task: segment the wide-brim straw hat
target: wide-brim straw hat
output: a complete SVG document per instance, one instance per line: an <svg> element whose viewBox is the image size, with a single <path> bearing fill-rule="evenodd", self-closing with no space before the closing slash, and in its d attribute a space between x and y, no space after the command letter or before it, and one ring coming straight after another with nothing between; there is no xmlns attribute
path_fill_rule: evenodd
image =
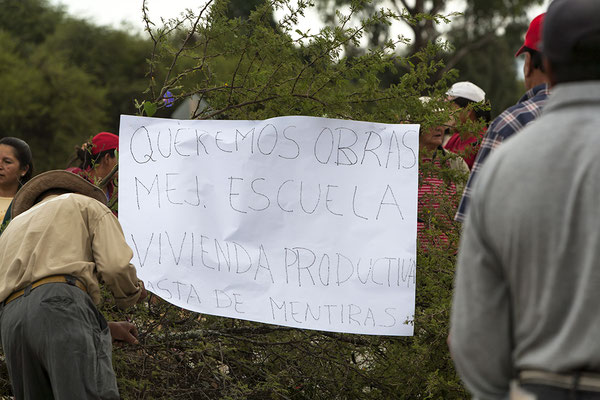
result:
<svg viewBox="0 0 600 400"><path fill-rule="evenodd" d="M16 194L12 203L12 218L26 211L34 205L36 200L43 193L52 189L61 189L69 192L81 194L97 200L106 205L107 201L106 195L101 189L80 176L68 171L62 170L53 170L39 174L26 183Z"/></svg>

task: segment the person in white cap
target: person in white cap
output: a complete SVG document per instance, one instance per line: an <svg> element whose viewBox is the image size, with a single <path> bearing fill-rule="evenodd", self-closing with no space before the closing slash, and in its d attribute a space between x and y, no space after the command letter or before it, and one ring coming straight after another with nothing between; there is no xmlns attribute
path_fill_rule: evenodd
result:
<svg viewBox="0 0 600 400"><path fill-rule="evenodd" d="M455 110L454 120L451 124L453 127L459 124L464 124L468 121L478 121L482 118L486 124L490 121L489 108L485 101L485 93L479 86L467 81L454 83L447 93L448 98ZM476 133L462 133L448 129L443 145L445 149L454 153L461 155L470 169L471 169L479 148L480 142L486 130Z"/></svg>
<svg viewBox="0 0 600 400"><path fill-rule="evenodd" d="M476 181L478 173L486 160L503 141L509 138L540 116L549 94L548 84L549 78L542 63L541 48L541 34L545 14L542 14L533 19L526 34L524 43L515 56L523 54L525 58L523 73L525 86L528 90L517 103L506 110L493 120L483 139L474 163L455 217L457 221L464 222L473 186Z"/></svg>
<svg viewBox="0 0 600 400"><path fill-rule="evenodd" d="M0 238L0 328L2 345L14 394L17 399L120 399L111 359L111 332L116 339L135 341L130 328L108 323L95 306L101 301L99 282L103 282L112 293L118 306L125 308L138 302L146 296L144 285L137 277L135 268L130 263L133 253L125 241L119 222L106 205L106 195L101 189L79 176L67 171L49 171L36 176L24 185L14 197L12 208L12 220Z"/></svg>

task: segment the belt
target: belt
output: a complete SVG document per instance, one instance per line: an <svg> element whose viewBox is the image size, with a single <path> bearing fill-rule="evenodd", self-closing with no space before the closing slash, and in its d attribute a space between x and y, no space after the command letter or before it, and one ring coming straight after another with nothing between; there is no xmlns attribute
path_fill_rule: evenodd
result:
<svg viewBox="0 0 600 400"><path fill-rule="evenodd" d="M526 370L519 373L519 380L521 384L537 384L569 389L573 389L581 391L600 392L600 374L596 373L581 372L571 373L555 373L543 371L531 370Z"/></svg>
<svg viewBox="0 0 600 400"><path fill-rule="evenodd" d="M79 288L85 292L87 292L86 286L83 283L73 276L69 275L56 275L54 276L50 276L39 280L32 283L23 289L14 292L7 297L3 303L5 305L29 292L33 289L48 283L66 283L75 286Z"/></svg>

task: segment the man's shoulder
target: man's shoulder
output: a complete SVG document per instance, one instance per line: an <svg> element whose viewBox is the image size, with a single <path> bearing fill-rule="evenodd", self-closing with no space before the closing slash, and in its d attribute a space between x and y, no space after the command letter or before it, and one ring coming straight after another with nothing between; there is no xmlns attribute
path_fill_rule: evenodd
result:
<svg viewBox="0 0 600 400"><path fill-rule="evenodd" d="M499 175L503 175L510 180L514 180L515 175L530 168L541 159L544 160L541 151L540 143L544 143L543 149L547 149L552 144L560 144L564 140L556 135L547 135L552 126L557 124L556 117L551 115L543 115L536 119L536 123L522 127L516 135L505 142L492 153L486 162L486 169L494 172L487 172L494 175L493 181L499 179ZM544 161L552 163L556 163L556 158L552 157Z"/></svg>
<svg viewBox="0 0 600 400"><path fill-rule="evenodd" d="M98 218L108 213L111 213L109 208L97 200L82 194L76 193L66 193L52 198L40 204L41 205L39 213L49 212L50 209L61 209L65 212L69 212L73 215L79 214L94 218Z"/></svg>
<svg viewBox="0 0 600 400"><path fill-rule="evenodd" d="M546 103L548 96L547 91L543 91L531 97L521 99L518 103L510 107L504 111L495 119L492 122L489 129L491 136L500 136L506 138L517 132L540 116L542 109Z"/></svg>
<svg viewBox="0 0 600 400"><path fill-rule="evenodd" d="M98 212L102 214L106 213L110 213L110 209L106 205L95 199L85 195L77 193L70 193L66 195L80 207L81 207Z"/></svg>
<svg viewBox="0 0 600 400"><path fill-rule="evenodd" d="M529 112L539 112L543 107L546 103L549 95L549 91L545 85L543 87L530 90L514 105L510 107L506 110L513 114L521 114Z"/></svg>

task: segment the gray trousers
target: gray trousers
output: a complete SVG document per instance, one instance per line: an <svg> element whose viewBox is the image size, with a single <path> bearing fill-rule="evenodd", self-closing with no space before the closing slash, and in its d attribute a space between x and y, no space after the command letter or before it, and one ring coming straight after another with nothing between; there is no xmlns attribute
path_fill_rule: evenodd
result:
<svg viewBox="0 0 600 400"><path fill-rule="evenodd" d="M574 391L545 385L523 384L520 386L532 395L534 399L545 400L600 400L600 392Z"/></svg>
<svg viewBox="0 0 600 400"><path fill-rule="evenodd" d="M14 395L17 400L50 399L64 400L81 399L120 399L111 360L112 346L110 332L106 321L85 292L78 288L65 283L49 283L34 289L27 295L22 296L3 307L0 313L0 333Z"/></svg>

